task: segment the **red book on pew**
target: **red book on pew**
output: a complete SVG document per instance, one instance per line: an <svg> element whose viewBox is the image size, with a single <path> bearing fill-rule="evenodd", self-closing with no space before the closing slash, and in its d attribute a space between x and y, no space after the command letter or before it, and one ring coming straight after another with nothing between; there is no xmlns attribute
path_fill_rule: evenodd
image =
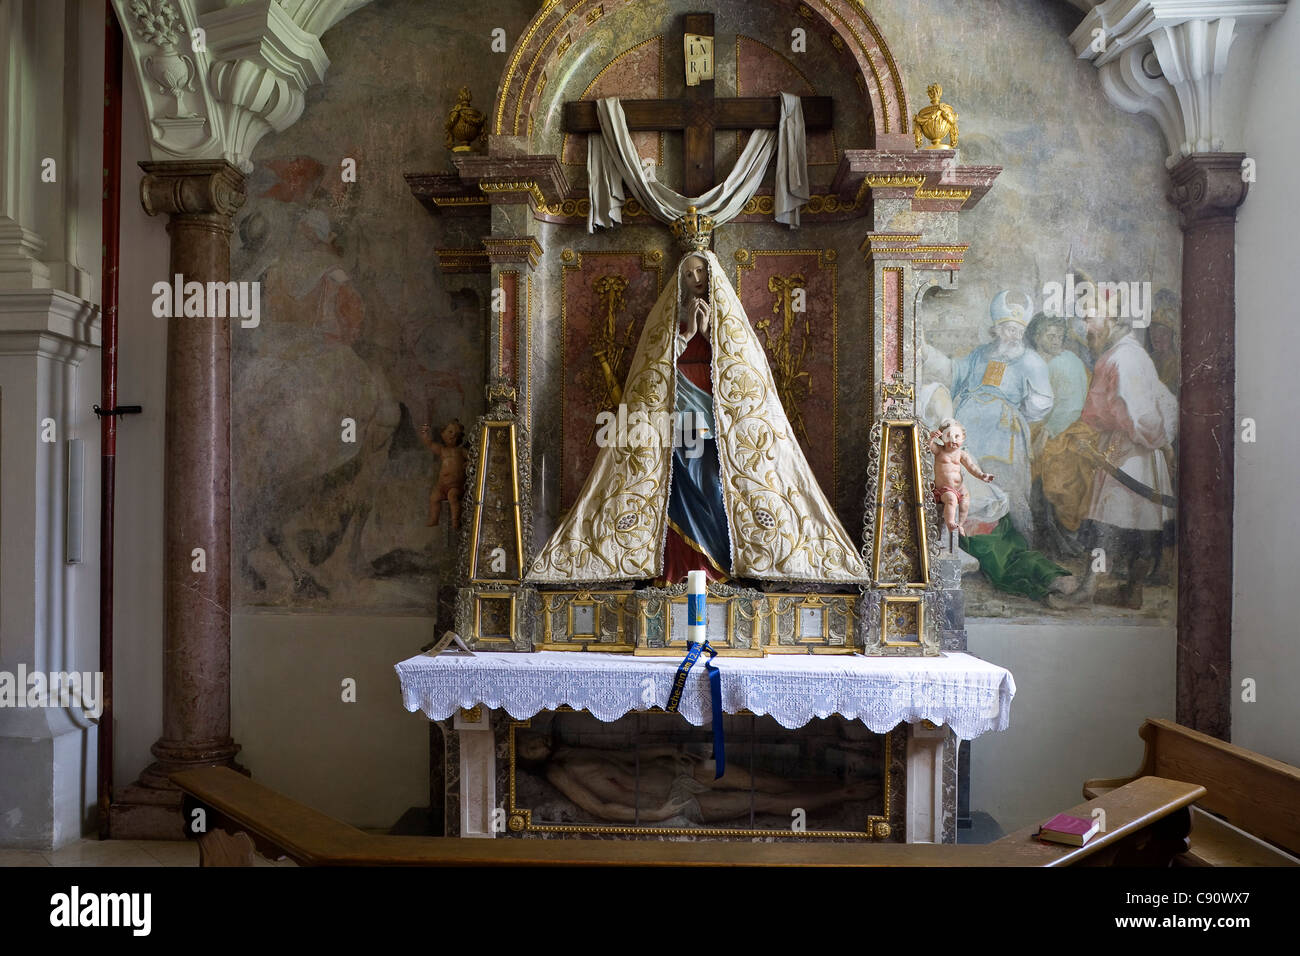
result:
<svg viewBox="0 0 1300 956"><path fill-rule="evenodd" d="M1041 826L1037 834L1039 839L1062 844L1082 847L1099 829L1100 824L1097 818L1087 819L1059 813Z"/></svg>

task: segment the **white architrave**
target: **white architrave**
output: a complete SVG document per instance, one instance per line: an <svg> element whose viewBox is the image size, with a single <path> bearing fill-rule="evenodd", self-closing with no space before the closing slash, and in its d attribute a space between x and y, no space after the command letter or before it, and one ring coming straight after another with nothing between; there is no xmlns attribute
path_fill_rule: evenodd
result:
<svg viewBox="0 0 1300 956"><path fill-rule="evenodd" d="M87 145L79 141L84 126L80 103L86 80L83 59L86 25L75 5L43 3L38 0L0 0L0 290L60 289L84 299L93 299L99 242L83 240L79 218L98 189L92 180L88 196L80 164Z"/></svg>
<svg viewBox="0 0 1300 956"><path fill-rule="evenodd" d="M1237 143L1228 144L1221 84L1228 66L1231 45L1238 25L1270 23L1284 12L1287 0L1106 0L1092 8L1069 37L1079 57L1091 61L1100 71L1101 85L1109 101L1127 112L1148 114L1156 120L1168 144L1167 168L1189 155L1240 147Z"/></svg>
<svg viewBox="0 0 1300 956"><path fill-rule="evenodd" d="M251 153L264 134L289 128L303 112L306 88L321 82L330 63L318 39L327 29L371 0L261 0L229 5L223 0L112 0L125 36L126 58L133 66L148 115L152 160L225 159L246 173L252 171Z"/></svg>
<svg viewBox="0 0 1300 956"><path fill-rule="evenodd" d="M20 667L32 673L97 672L98 523L90 519L99 472L98 428L89 404L97 395L97 367L83 360L100 345L97 279L99 268L99 144L92 132L102 124L103 95L100 71L87 68L87 52L103 45L103 6L28 0L0 0L0 491L0 669L14 682ZM31 685L0 709L0 847L53 848L81 836L86 808L86 782L94 779L95 732L85 709L72 699L66 705L29 707ZM81 559L70 563L66 543L69 516L82 515ZM68 461L78 453L85 470L80 490L69 478Z"/></svg>

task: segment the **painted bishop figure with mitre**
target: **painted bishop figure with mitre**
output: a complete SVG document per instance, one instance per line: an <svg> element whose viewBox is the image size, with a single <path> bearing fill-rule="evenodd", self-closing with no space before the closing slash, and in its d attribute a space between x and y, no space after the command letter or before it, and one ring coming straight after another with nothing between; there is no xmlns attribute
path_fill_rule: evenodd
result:
<svg viewBox="0 0 1300 956"><path fill-rule="evenodd" d="M624 440L601 448L579 496L531 567L528 579L535 582L586 582L651 579L675 583L697 568L713 577L776 581L859 582L867 576L861 558L816 481L781 404L764 350L733 288L708 245L713 221L691 208L673 227L681 243L690 248L647 318L622 391L628 421L677 422L679 427L628 429Z"/></svg>

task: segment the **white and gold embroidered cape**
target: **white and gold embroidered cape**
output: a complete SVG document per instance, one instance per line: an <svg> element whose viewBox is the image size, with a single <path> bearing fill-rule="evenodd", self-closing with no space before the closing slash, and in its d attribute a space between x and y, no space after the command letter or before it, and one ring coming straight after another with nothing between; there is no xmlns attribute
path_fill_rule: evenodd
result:
<svg viewBox="0 0 1300 956"><path fill-rule="evenodd" d="M716 437L734 577L768 580L859 582L866 578L865 565L822 492L793 433L777 393L765 353L734 290L713 252L704 252L710 273L712 319L709 324ZM673 449L650 428L628 428L627 441L602 447L576 501L531 566L527 581L560 583L647 579L662 576ZM628 421L661 422L675 410L676 357L684 343L678 333L682 269L677 269L678 281L665 288L648 316L622 392Z"/></svg>

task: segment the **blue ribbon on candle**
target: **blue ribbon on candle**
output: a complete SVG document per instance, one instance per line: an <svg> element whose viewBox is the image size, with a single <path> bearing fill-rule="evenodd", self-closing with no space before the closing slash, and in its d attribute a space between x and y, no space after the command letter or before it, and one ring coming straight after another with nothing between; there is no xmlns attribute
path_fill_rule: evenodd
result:
<svg viewBox="0 0 1300 956"><path fill-rule="evenodd" d="M670 713L678 713L678 707L684 688L686 678L689 672L698 660L704 645L699 642L689 643L687 655L679 665L665 710Z"/></svg>
<svg viewBox="0 0 1300 956"><path fill-rule="evenodd" d="M715 779L721 778L725 771L725 743L724 738L720 670L713 662L718 653L706 641L690 643L686 656L678 667L665 711L672 713L677 712L687 676L703 652L708 652L709 658L706 662L711 694L714 753L713 757L716 766Z"/></svg>
<svg viewBox="0 0 1300 956"><path fill-rule="evenodd" d="M721 778L725 771L725 750L722 709L722 698L720 670L713 662L717 654L706 641L704 645L710 656L706 664L711 690L714 757L716 767L715 780Z"/></svg>

